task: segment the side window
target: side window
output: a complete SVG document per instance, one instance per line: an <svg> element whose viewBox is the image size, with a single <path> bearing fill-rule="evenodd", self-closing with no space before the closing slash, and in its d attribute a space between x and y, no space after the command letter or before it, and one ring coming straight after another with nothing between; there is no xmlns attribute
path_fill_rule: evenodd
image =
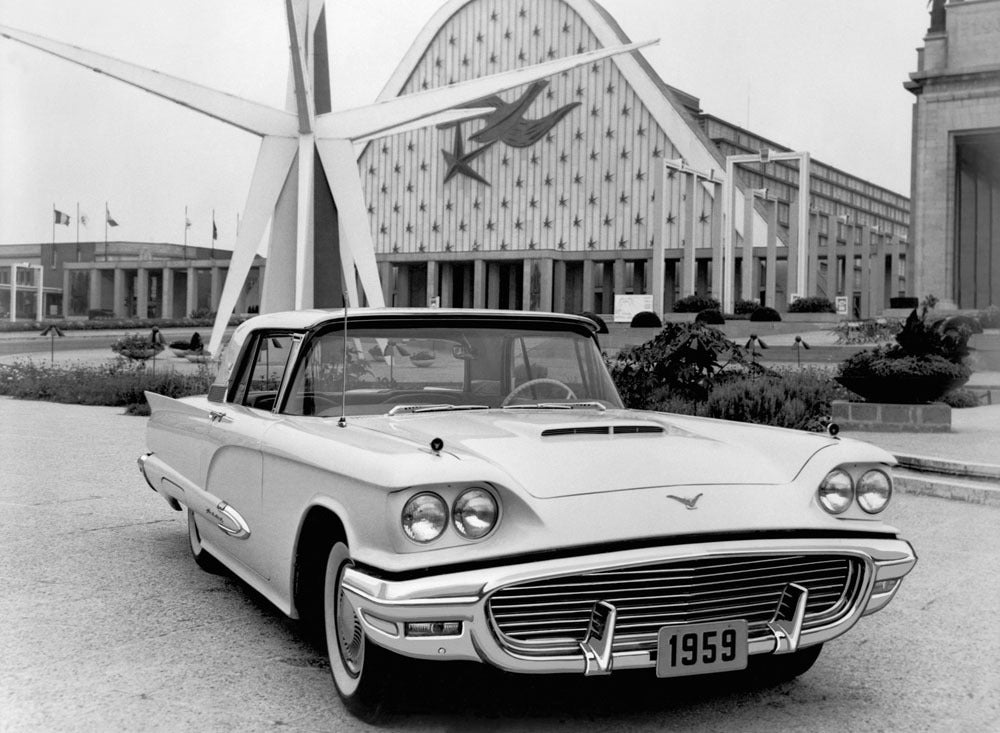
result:
<svg viewBox="0 0 1000 733"><path fill-rule="evenodd" d="M268 410L273 409L277 394L292 348L293 338L291 334L283 333L267 333L257 335L251 351L251 360L242 370L239 384L233 396L234 402L259 409Z"/></svg>

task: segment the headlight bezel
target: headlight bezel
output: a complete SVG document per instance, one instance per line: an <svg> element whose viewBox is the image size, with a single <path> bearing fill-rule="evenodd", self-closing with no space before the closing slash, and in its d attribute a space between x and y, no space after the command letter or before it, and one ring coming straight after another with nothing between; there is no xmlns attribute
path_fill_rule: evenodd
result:
<svg viewBox="0 0 1000 733"><path fill-rule="evenodd" d="M892 499L893 493L893 484L891 475L886 471L880 468L872 468L864 471L857 481L855 488L855 500L860 509L869 515L878 515L885 511ZM872 509L866 506L862 499L863 494L869 494L872 492L863 492L862 487L866 477L873 474L877 474L885 479L885 497L880 507Z"/></svg>
<svg viewBox="0 0 1000 733"><path fill-rule="evenodd" d="M389 522L396 526L394 543L397 550L407 552L416 550L439 549L482 542L495 535L502 523L505 515L503 489L490 482L470 480L451 483L430 483L415 485L394 493L387 506ZM423 495L434 495L443 503L445 510L445 529L432 538L418 539L407 531L407 519L408 509L412 510L414 500ZM479 490L488 495L493 508L493 521L488 530L479 535L475 532L466 534L456 525L455 510L460 498L472 490Z"/></svg>

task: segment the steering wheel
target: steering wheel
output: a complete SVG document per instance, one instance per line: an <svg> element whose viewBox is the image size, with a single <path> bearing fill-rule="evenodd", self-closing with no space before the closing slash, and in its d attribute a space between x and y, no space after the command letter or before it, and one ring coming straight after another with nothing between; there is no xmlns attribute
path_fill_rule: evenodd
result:
<svg viewBox="0 0 1000 733"><path fill-rule="evenodd" d="M542 384L552 384L565 390L567 399L577 399L576 395L570 387L564 383L558 380L550 378L538 378L531 379L515 387L501 402L501 407L508 405L515 396L528 388Z"/></svg>

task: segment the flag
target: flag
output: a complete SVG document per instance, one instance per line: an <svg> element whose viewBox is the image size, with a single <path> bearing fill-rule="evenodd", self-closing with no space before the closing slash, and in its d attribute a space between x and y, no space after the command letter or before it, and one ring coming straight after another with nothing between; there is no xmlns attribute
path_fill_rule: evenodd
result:
<svg viewBox="0 0 1000 733"><path fill-rule="evenodd" d="M85 227L87 226L89 221L89 217L85 214L80 214L79 217L79 223Z"/></svg>
<svg viewBox="0 0 1000 733"><path fill-rule="evenodd" d="M54 209L53 211L54 215L54 223L68 226L70 223L70 216L58 210Z"/></svg>
<svg viewBox="0 0 1000 733"><path fill-rule="evenodd" d="M111 227L115 227L119 226L118 222L110 215L109 211L106 211L106 221L107 225Z"/></svg>
<svg viewBox="0 0 1000 733"><path fill-rule="evenodd" d="M185 228L190 228L192 225L192 223L190 219L186 218L185 221Z"/></svg>
<svg viewBox="0 0 1000 733"><path fill-rule="evenodd" d="M213 219L212 228L212 237L213 241L217 240L218 238L218 233L216 224Z"/></svg>

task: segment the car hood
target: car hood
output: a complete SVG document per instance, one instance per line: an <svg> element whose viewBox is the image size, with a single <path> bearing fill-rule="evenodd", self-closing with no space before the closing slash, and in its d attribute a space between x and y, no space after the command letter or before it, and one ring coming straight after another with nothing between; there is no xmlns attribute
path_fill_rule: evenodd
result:
<svg viewBox="0 0 1000 733"><path fill-rule="evenodd" d="M736 484L782 484L791 482L812 455L835 442L832 438L807 433L715 420L624 410L591 413L580 410L486 410L442 413L422 413L363 419L364 428L417 444L425 451L435 437L443 441L442 452L463 460L481 460L494 465L535 498L548 498L652 487L729 485Z"/></svg>

